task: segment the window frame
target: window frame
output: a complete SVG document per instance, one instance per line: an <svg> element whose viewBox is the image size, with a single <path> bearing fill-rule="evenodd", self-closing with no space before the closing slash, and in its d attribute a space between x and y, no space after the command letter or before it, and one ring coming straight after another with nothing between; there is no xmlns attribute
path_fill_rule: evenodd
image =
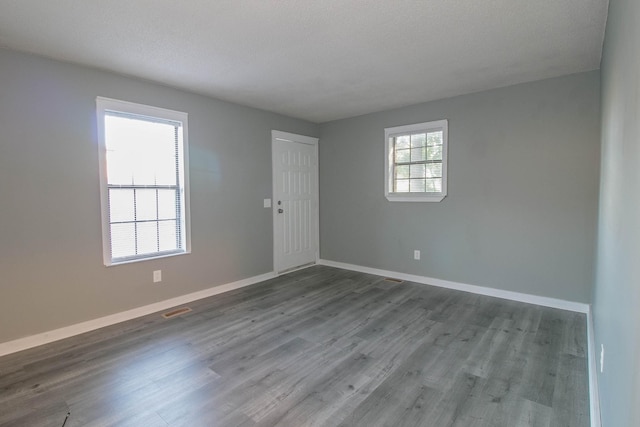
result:
<svg viewBox="0 0 640 427"><path fill-rule="evenodd" d="M108 98L98 96L96 100L97 112L97 137L99 157L100 192L103 253L103 260L105 267L182 255L191 253L190 202L189 175L188 113ZM160 121L180 122L182 126L182 138L181 157L182 165L180 177L182 182L178 183L182 208L180 223L181 232L184 236L184 248L181 250L158 252L121 258L114 260L111 254L111 245L109 193L105 130L105 115L110 112L141 116Z"/></svg>
<svg viewBox="0 0 640 427"><path fill-rule="evenodd" d="M399 126L385 128L385 138L384 142L385 148L385 196L387 200L394 202L440 202L447 196L448 154L448 119L439 120L421 123ZM441 130L443 134L442 161L442 186L440 192L394 192L394 150L392 138L395 137L419 133L428 133Z"/></svg>

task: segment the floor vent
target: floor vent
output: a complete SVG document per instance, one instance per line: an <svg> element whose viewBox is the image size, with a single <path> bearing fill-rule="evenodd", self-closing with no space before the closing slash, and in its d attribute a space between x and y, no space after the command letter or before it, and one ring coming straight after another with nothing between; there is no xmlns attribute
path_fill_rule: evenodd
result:
<svg viewBox="0 0 640 427"><path fill-rule="evenodd" d="M386 278L383 280L396 283L402 283L403 281L403 280L392 278Z"/></svg>
<svg viewBox="0 0 640 427"><path fill-rule="evenodd" d="M187 307L182 307L162 314L163 317L169 319L192 311L191 308Z"/></svg>

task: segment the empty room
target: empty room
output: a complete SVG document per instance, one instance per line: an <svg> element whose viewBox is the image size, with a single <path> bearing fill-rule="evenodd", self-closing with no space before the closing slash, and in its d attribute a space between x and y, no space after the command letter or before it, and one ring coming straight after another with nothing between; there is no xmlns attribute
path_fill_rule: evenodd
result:
<svg viewBox="0 0 640 427"><path fill-rule="evenodd" d="M640 2L636 0L346 1L276 0L96 1L0 0L0 426L223 426L631 427L640 425L640 143Z"/></svg>

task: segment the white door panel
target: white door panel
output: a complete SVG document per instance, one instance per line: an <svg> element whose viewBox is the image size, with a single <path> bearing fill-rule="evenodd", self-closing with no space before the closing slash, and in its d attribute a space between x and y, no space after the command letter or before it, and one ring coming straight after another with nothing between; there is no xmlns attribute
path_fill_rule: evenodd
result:
<svg viewBox="0 0 640 427"><path fill-rule="evenodd" d="M274 131L272 140L274 220L274 255L275 271L280 272L303 265L315 262L317 255L317 203L318 199L317 182L317 139Z"/></svg>

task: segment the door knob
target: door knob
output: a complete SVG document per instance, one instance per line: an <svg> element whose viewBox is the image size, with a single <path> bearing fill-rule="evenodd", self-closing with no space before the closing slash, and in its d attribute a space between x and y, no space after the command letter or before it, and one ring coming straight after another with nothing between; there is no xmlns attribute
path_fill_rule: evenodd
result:
<svg viewBox="0 0 640 427"><path fill-rule="evenodd" d="M278 208L278 213L283 213L284 212L282 208L280 208L279 210Z"/></svg>

